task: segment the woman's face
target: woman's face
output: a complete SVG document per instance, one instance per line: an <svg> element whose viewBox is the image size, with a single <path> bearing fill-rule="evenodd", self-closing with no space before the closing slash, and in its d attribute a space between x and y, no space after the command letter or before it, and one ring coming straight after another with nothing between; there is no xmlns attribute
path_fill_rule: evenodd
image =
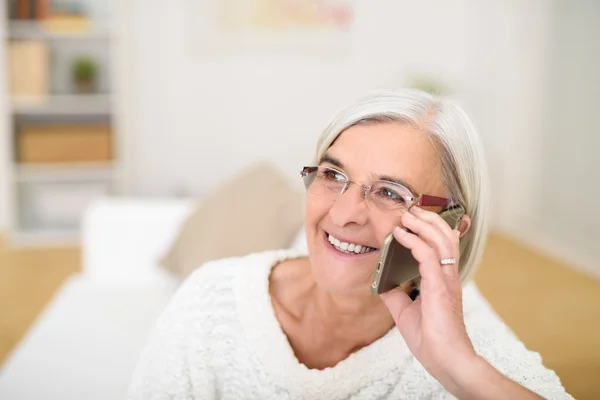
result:
<svg viewBox="0 0 600 400"><path fill-rule="evenodd" d="M333 202L307 194L305 221L310 262L314 278L321 288L331 292L341 293L368 292L379 255L379 248L386 235L401 223L399 217L373 207L369 208L365 202L363 191L358 185L350 185L347 191ZM345 173L352 181L368 185L385 176L404 182L416 191L415 195L424 193L442 197L448 196L442 184L439 157L431 140L423 133L406 124L392 123L370 123L356 125L343 132L326 152L327 160L320 164L335 168ZM361 254L349 254L336 250L328 239L330 235L342 242L368 247L376 250Z"/></svg>

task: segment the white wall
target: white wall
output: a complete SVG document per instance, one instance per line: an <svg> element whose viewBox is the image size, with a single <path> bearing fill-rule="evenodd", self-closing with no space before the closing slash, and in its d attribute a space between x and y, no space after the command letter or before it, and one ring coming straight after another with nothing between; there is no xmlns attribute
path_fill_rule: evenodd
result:
<svg viewBox="0 0 600 400"><path fill-rule="evenodd" d="M131 153L131 180L134 193L147 195L166 194L181 190L196 194L206 193L225 178L256 160L266 158L277 164L286 175L300 183L298 172L301 166L311 160L318 135L334 112L349 100L370 88L403 84L407 73L416 70L440 75L460 91L469 79L468 56L473 39L467 0L451 3L434 0L415 2L397 0L356 2L356 20L351 49L347 57L319 57L308 54L282 55L268 51L213 58L189 52L186 43L186 1L137 0L133 2L134 7L132 58L135 66L131 74L135 105L132 114L135 148ZM197 23L203 23L199 14Z"/></svg>
<svg viewBox="0 0 600 400"><path fill-rule="evenodd" d="M533 187L542 157L538 150L542 132L542 114L546 80L551 4L544 0L512 1L498 2L472 1L472 17L475 22L474 34L477 39L470 55L472 70L470 91L473 99L474 112L478 119L478 126L486 141L494 192L492 217L496 226L508 230L514 226L518 226L523 215L528 215L535 207L533 200Z"/></svg>
<svg viewBox="0 0 600 400"><path fill-rule="evenodd" d="M600 215L597 211L600 200L600 131L596 117L600 104L600 2L571 2L563 1L557 10L556 25L554 30L555 46L552 56L552 79L548 81L547 115L543 145L543 166L538 201L541 205L539 214L535 215L538 221L555 235L563 232L570 243L579 243L586 251L595 253L600 259L600 251L597 242L600 237ZM543 218L549 214L553 218Z"/></svg>
<svg viewBox="0 0 600 400"><path fill-rule="evenodd" d="M534 194L531 199L537 205L528 213L519 215L522 236L533 245L582 269L600 278L600 248L597 243L600 236L600 215L597 210L600 197L600 160L598 153L600 138L596 116L600 107L600 27L600 2L562 0L554 3L550 35L551 48L548 57L548 73L545 78L545 95L540 140L537 147L540 160L535 181L531 188Z"/></svg>
<svg viewBox="0 0 600 400"><path fill-rule="evenodd" d="M440 0L412 1L382 0L356 3L356 18L350 54L346 57L317 57L305 54L285 55L264 51L218 58L190 52L186 39L186 1L137 0L133 2L132 39L132 83L134 107L131 119L135 145L130 157L130 179L134 193L147 195L168 194L179 191L196 194L206 193L226 177L257 159L270 158L292 179L296 179L299 167L310 160L317 137L331 115L346 102L370 88L403 85L408 73L419 71L441 76L463 99L476 122L488 153L496 202L496 224L512 224L522 208L529 209L534 206L512 194L525 192L536 175L535 166L529 162L538 141L548 37L549 5L545 0L492 2L465 0L450 3Z"/></svg>
<svg viewBox="0 0 600 400"><path fill-rule="evenodd" d="M477 30L480 34L479 49L471 53L477 66L473 78L475 97L486 100L474 104L481 123L479 128L486 133L496 191L494 212L496 228L555 258L560 259L594 276L600 277L600 248L596 245L600 234L600 215L596 212L600 189L600 160L597 155L600 142L597 125L593 117L600 106L600 80L597 72L600 68L600 5L596 2L585 2L532 0L525 2L478 3L477 20L481 25Z"/></svg>
<svg viewBox="0 0 600 400"><path fill-rule="evenodd" d="M207 193L224 179L258 159L267 158L276 163L287 176L299 182L298 171L301 165L311 160L317 137L331 115L341 106L370 88L404 85L407 74L417 71L438 75L460 94L477 125L488 154L496 203L495 217L498 225L517 226L519 215L535 206L528 191L532 180L536 178L535 159L542 158L536 151L539 136L548 35L549 5L544 0L494 2L429 0L417 2L402 0L356 1L356 22L348 56L319 57L306 53L281 55L274 51L251 52L219 58L204 55L200 50L191 53L188 38L188 1L131 0L125 16L126 51L129 62L121 63L120 80L127 106L126 125L129 137L124 138L130 193L142 195L199 194ZM0 225L7 214L4 196L0 196Z"/></svg>

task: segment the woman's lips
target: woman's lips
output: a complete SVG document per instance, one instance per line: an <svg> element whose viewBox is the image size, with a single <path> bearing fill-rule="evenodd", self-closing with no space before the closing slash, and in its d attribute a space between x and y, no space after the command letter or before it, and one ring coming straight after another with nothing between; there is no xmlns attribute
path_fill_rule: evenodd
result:
<svg viewBox="0 0 600 400"><path fill-rule="evenodd" d="M379 249L375 249L371 251L364 253L346 253L338 250L334 246L329 240L329 233L323 230L323 241L325 242L325 246L331 251L337 255L341 257L348 258L357 258L379 253Z"/></svg>

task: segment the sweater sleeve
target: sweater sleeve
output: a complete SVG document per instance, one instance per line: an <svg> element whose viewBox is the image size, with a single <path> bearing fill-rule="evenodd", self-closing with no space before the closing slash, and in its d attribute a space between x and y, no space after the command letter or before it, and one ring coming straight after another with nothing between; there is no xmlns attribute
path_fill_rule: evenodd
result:
<svg viewBox="0 0 600 400"><path fill-rule="evenodd" d="M566 391L556 373L543 365L541 357L539 353L528 350L525 346L505 324L481 296L475 287L469 289L464 298L470 303L465 310L465 321L469 335L478 354L484 358L495 368L505 376L543 397L547 399L557 400L564 399L573 399Z"/></svg>
<svg viewBox="0 0 600 400"><path fill-rule="evenodd" d="M211 400L215 398L215 391L213 374L206 360L194 358L193 364L189 362L190 346L194 346L193 352L201 352L202 343L199 344L197 334L192 341L190 336L195 333L191 328L194 323L194 310L203 306L199 300L202 296L202 288L199 282L200 271L196 271L179 288L160 317L141 356L133 376L126 398L132 400L194 399L198 398Z"/></svg>

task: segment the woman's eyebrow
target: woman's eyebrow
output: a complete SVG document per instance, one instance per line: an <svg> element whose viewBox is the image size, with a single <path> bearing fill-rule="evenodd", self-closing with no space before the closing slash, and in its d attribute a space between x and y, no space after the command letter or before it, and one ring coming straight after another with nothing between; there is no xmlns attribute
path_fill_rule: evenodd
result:
<svg viewBox="0 0 600 400"><path fill-rule="evenodd" d="M325 162L333 165L343 170L344 168L343 163L337 159L331 156L326 153L321 158L319 162L319 165Z"/></svg>

